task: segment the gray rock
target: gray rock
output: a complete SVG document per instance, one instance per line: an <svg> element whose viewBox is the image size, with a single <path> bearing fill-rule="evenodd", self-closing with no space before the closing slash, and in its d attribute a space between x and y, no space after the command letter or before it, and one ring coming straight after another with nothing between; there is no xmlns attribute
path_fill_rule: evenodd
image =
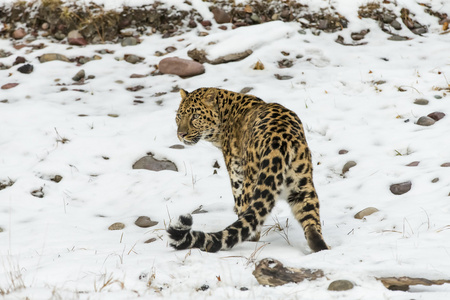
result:
<svg viewBox="0 0 450 300"><path fill-rule="evenodd" d="M59 31L54 34L54 38L61 41L62 40L66 38L66 35L63 33Z"/></svg>
<svg viewBox="0 0 450 300"><path fill-rule="evenodd" d="M240 92L240 93L245 94L249 93L253 88L251 87L244 87Z"/></svg>
<svg viewBox="0 0 450 300"><path fill-rule="evenodd" d="M410 39L407 37L396 35L392 35L392 36L388 38L388 40L397 41L405 41Z"/></svg>
<svg viewBox="0 0 450 300"><path fill-rule="evenodd" d="M438 121L445 117L445 113L441 112L434 112L427 115L427 116L431 118L436 121Z"/></svg>
<svg viewBox="0 0 450 300"><path fill-rule="evenodd" d="M180 58L176 57L168 57L170 58L165 58L160 61L159 65L159 69L161 73L166 74L170 74L177 75L181 77L189 77L199 75L204 73L205 69L203 65L195 61Z"/></svg>
<svg viewBox="0 0 450 300"><path fill-rule="evenodd" d="M390 191L394 194L397 195L401 195L406 193L411 190L412 185L411 181L409 181L405 182L396 184L392 184L390 187Z"/></svg>
<svg viewBox="0 0 450 300"><path fill-rule="evenodd" d="M133 46L137 45L138 41L136 38L132 37L128 37L124 38L121 42L121 45L125 47L126 46Z"/></svg>
<svg viewBox="0 0 450 300"><path fill-rule="evenodd" d="M124 56L124 60L128 62L128 63L135 64L144 60L145 58L132 54L125 54Z"/></svg>
<svg viewBox="0 0 450 300"><path fill-rule="evenodd" d="M346 291L352 289L354 286L355 285L351 282L347 280L336 280L329 284L328 290L333 291Z"/></svg>
<svg viewBox="0 0 450 300"><path fill-rule="evenodd" d="M158 222L154 221L152 221L149 217L145 216L141 216L135 221L135 225L139 227L146 228L154 226L158 224Z"/></svg>
<svg viewBox="0 0 450 300"><path fill-rule="evenodd" d="M18 68L18 71L24 74L28 74L32 73L34 68L33 65L29 64L25 64Z"/></svg>
<svg viewBox="0 0 450 300"><path fill-rule="evenodd" d="M54 53L46 53L48 54L43 54L39 59L40 62L43 63L56 60L67 62L71 62L70 61L66 56L60 54Z"/></svg>
<svg viewBox="0 0 450 300"><path fill-rule="evenodd" d="M114 231L115 230L121 230L125 228L125 224L124 224L120 222L115 222L117 223L114 223L108 227L108 230Z"/></svg>
<svg viewBox="0 0 450 300"><path fill-rule="evenodd" d="M425 126L429 126L433 125L436 121L430 117L426 116L423 116L419 118L416 124L418 125Z"/></svg>
<svg viewBox="0 0 450 300"><path fill-rule="evenodd" d="M377 208L372 207L368 207L360 211L354 215L354 218L357 219L363 219L363 218L372 214L379 211Z"/></svg>
<svg viewBox="0 0 450 300"><path fill-rule="evenodd" d="M76 75L71 79L78 82L79 81L85 78L85 72L82 68L81 70L76 73Z"/></svg>
<svg viewBox="0 0 450 300"><path fill-rule="evenodd" d="M0 227L0 233L4 231L2 227Z"/></svg>
<svg viewBox="0 0 450 300"><path fill-rule="evenodd" d="M344 149L340 149L342 150L339 150L338 154L341 155L347 154L349 151Z"/></svg>
<svg viewBox="0 0 450 300"><path fill-rule="evenodd" d="M176 166L173 162L169 161L160 161L149 155L145 156L140 159L134 164L132 168L135 169L145 169L153 171L160 171L165 170L178 171L177 167Z"/></svg>
<svg viewBox="0 0 450 300"><path fill-rule="evenodd" d="M433 181L430 182L434 183L437 183L440 179L438 177L431 180Z"/></svg>
<svg viewBox="0 0 450 300"><path fill-rule="evenodd" d="M349 169L357 165L358 164L354 161L349 161L343 166L342 173L343 174L344 174L349 171Z"/></svg>
<svg viewBox="0 0 450 300"><path fill-rule="evenodd" d="M184 149L185 147L185 146L180 144L176 144L171 146L168 148L175 149Z"/></svg>
<svg viewBox="0 0 450 300"><path fill-rule="evenodd" d="M401 24L396 20L392 21L390 24L393 28L397 30L401 30L402 28Z"/></svg>
<svg viewBox="0 0 450 300"><path fill-rule="evenodd" d="M421 105L426 105L430 102L426 99L420 98L421 99L416 99L414 102L414 104Z"/></svg>

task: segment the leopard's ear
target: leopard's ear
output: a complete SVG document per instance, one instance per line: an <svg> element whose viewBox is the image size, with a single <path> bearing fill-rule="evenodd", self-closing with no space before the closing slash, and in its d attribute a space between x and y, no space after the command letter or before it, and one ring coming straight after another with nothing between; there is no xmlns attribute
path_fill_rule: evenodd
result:
<svg viewBox="0 0 450 300"><path fill-rule="evenodd" d="M215 106L217 103L215 99L217 95L218 91L218 89L214 88L210 88L205 92L204 97L204 103L209 106Z"/></svg>
<svg viewBox="0 0 450 300"><path fill-rule="evenodd" d="M184 89L180 89L180 94L183 101L186 97L187 97L189 93L185 90Z"/></svg>

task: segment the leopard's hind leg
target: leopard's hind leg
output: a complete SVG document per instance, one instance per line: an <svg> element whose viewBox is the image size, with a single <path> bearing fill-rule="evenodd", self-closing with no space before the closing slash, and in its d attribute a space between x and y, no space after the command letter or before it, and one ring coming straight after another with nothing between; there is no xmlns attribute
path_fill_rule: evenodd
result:
<svg viewBox="0 0 450 300"><path fill-rule="evenodd" d="M319 202L317 194L312 181L312 166L310 162L304 162L295 166L293 174L289 177L292 181L289 187L288 198L288 202L292 210L295 217L301 225L304 231L306 239L310 248L315 252L323 250L329 249L322 235L319 208Z"/></svg>

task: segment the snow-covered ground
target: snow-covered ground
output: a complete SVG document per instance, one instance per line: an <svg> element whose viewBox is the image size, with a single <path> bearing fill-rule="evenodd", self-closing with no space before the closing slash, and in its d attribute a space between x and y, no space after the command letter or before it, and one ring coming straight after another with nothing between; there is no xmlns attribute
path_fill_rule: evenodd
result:
<svg viewBox="0 0 450 300"><path fill-rule="evenodd" d="M412 287L409 292L387 290L375 277L398 276L450 279L450 168L440 166L450 162L450 54L450 34L441 35L442 27L413 0L405 0L389 6L399 14L401 7L408 7L423 24L430 25L428 33L418 37L405 28L399 34L412 38L407 41L391 41L374 20L357 18L358 5L369 1L305 1L313 7L332 5L350 21L349 28L337 33L314 35L308 30L300 35L298 23L271 22L266 24L224 31L213 25L207 37L198 36L199 27L180 36L164 39L158 34L141 37L142 41L138 46L123 47L119 44L70 46L39 38L30 44L44 43L46 48L31 51L29 46L16 51L11 40L0 40L0 49L14 53L0 60L4 65L12 65L17 56L23 56L35 69L29 76L16 71L19 65L0 72L0 84L19 83L15 88L0 90L0 183L15 182L0 192L0 293L6 299L246 299L450 299L450 285ZM170 221L201 206L208 212L194 215L194 228L207 231L221 230L236 219L228 176L220 151L205 142L183 149L168 148L177 143L175 114L180 98L174 87L190 90L211 85L239 92L244 87L254 88L249 92L269 102L278 102L295 111L304 123L315 166L314 177L321 203L324 236L331 250L312 254L286 203L280 200L266 224L268 229L278 222L285 231L270 230L259 242L245 242L228 251L206 253L198 250L176 251L169 247L165 229ZM133 74L149 75L163 57L154 56L156 51L165 52L166 47L176 47L176 51L166 55L187 58L187 51L194 48L205 49L212 58L251 49L254 53L242 61L217 65L205 64L206 73L185 79L170 75L129 78ZM272 288L259 285L252 273L256 262L265 257L275 258L287 266L322 269L327 276L321 279ZM133 163L150 151L156 158L174 161L179 171L132 170ZM81 66L59 61L40 63L38 57L46 53L60 53L70 58L102 56ZM369 28L365 46L344 46L334 42L339 34L350 42L350 33ZM420 117L437 111L448 115L433 125L426 127L415 124ZM337 279L348 279L356 286L344 292L327 291L328 284ZM393 195L389 185L411 181L412 189L403 195ZM160 223L147 229L133 225L138 216L147 216ZM96 77L81 85L74 85L73 76L81 69ZM355 213L367 207L376 207L380 211L361 220L354 218ZM450 12L448 1L423 0L441 12ZM122 59L126 53L145 57L142 63L130 64ZM203 1L190 1L211 21L212 17ZM280 69L277 62L283 59L293 60L293 67ZM127 225L123 230L111 231L107 228L117 221ZM342 167L350 160L358 164L343 176ZM264 63L265 70L252 70L257 61ZM273 74L293 76L288 80L278 80ZM135 93L126 89L137 85L145 86ZM419 98L429 100L427 105L413 104ZM114 54L98 54L101 49L109 49ZM56 174L63 177L59 183L52 181ZM405 166L419 160L418 167ZM216 160L221 168L212 168ZM132 1L115 1L116 5Z"/></svg>

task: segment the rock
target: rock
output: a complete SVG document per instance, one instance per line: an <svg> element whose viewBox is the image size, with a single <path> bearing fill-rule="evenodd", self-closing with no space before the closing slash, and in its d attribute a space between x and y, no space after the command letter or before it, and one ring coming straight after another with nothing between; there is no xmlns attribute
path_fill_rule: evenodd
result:
<svg viewBox="0 0 450 300"><path fill-rule="evenodd" d="M115 230L121 230L125 228L125 224L124 224L120 222L115 222L117 223L114 223L108 227L108 230L114 231Z"/></svg>
<svg viewBox="0 0 450 300"><path fill-rule="evenodd" d="M402 29L402 25L396 20L392 21L390 24L393 28L397 30L401 30Z"/></svg>
<svg viewBox="0 0 450 300"><path fill-rule="evenodd" d="M18 68L18 71L24 74L29 74L33 72L34 67L30 64L26 64Z"/></svg>
<svg viewBox="0 0 450 300"><path fill-rule="evenodd" d="M219 57L218 58L211 61L208 61L209 63L214 65L217 64L233 62L242 60L251 55L253 52L253 51L249 49L243 52L235 53L234 53Z"/></svg>
<svg viewBox="0 0 450 300"><path fill-rule="evenodd" d="M131 77L129 78L143 78L148 76L149 75L137 74L133 74L129 76Z"/></svg>
<svg viewBox="0 0 450 300"><path fill-rule="evenodd" d="M69 32L67 37L69 45L74 45L83 46L87 45L87 41L84 38L81 33L80 34L77 30L73 30Z"/></svg>
<svg viewBox="0 0 450 300"><path fill-rule="evenodd" d="M144 60L145 58L132 54L125 54L124 56L124 60L128 62L128 63L135 64Z"/></svg>
<svg viewBox="0 0 450 300"><path fill-rule="evenodd" d="M168 148L175 149L184 149L185 147L185 146L180 144L176 144L171 146Z"/></svg>
<svg viewBox="0 0 450 300"><path fill-rule="evenodd" d="M134 169L145 169L153 171L160 171L165 170L178 171L178 170L176 166L173 162L169 161L161 161L156 159L151 156L148 155L143 157L136 162L132 167Z"/></svg>
<svg viewBox="0 0 450 300"><path fill-rule="evenodd" d="M2 227L0 227L0 233L4 231Z"/></svg>
<svg viewBox="0 0 450 300"><path fill-rule="evenodd" d="M212 12L214 16L215 21L219 24L230 23L231 21L231 17L228 13L221 9L216 7L215 6L212 10Z"/></svg>
<svg viewBox="0 0 450 300"><path fill-rule="evenodd" d="M208 20L204 20L200 22L203 27L207 28L211 26L212 26L212 25L211 21Z"/></svg>
<svg viewBox="0 0 450 300"><path fill-rule="evenodd" d="M141 216L135 221L135 225L137 225L139 227L146 228L154 226L158 224L158 222L154 221L152 221L149 217L145 216Z"/></svg>
<svg viewBox="0 0 450 300"><path fill-rule="evenodd" d="M253 88L251 87L244 87L240 92L240 93L245 94L249 93Z"/></svg>
<svg viewBox="0 0 450 300"><path fill-rule="evenodd" d="M357 219L363 219L363 218L372 214L379 211L377 208L372 207L368 207L360 211L354 215L354 218Z"/></svg>
<svg viewBox="0 0 450 300"><path fill-rule="evenodd" d="M441 167L450 167L450 162L445 163L441 164Z"/></svg>
<svg viewBox="0 0 450 300"><path fill-rule="evenodd" d="M401 195L406 193L411 190L412 185L411 181L409 181L405 182L396 184L392 184L390 187L390 191L394 194L397 195Z"/></svg>
<svg viewBox="0 0 450 300"><path fill-rule="evenodd" d="M1 86L1 89L10 89L15 87L19 85L19 83L7 83L9 84L5 84Z"/></svg>
<svg viewBox="0 0 450 300"><path fill-rule="evenodd" d="M171 57L169 58L165 58L159 62L159 69L161 73L166 74L170 74L177 75L181 77L189 77L199 75L204 73L205 69L203 65L195 61L193 61L176 57Z"/></svg>
<svg viewBox="0 0 450 300"><path fill-rule="evenodd" d="M419 118L416 124L418 125L425 126L429 126L433 125L436 121L430 117L426 116L423 116Z"/></svg>
<svg viewBox="0 0 450 300"><path fill-rule="evenodd" d="M289 80L293 78L293 76L287 75L274 74L274 77L275 75L276 79L281 80Z"/></svg>
<svg viewBox="0 0 450 300"><path fill-rule="evenodd" d="M64 178L60 175L55 175L52 179L51 177L51 181L53 181L57 183L58 183Z"/></svg>
<svg viewBox="0 0 450 300"><path fill-rule="evenodd" d="M22 64L26 62L26 59L25 58L21 56L17 56L14 63L12 64L15 65Z"/></svg>
<svg viewBox="0 0 450 300"><path fill-rule="evenodd" d="M73 78L72 76L72 80L77 81L77 82L85 78L85 72L82 68L80 71L79 70Z"/></svg>
<svg viewBox="0 0 450 300"><path fill-rule="evenodd" d="M343 174L344 174L350 170L350 168L351 168L357 165L358 164L354 161L349 161L343 166L342 173Z"/></svg>
<svg viewBox="0 0 450 300"><path fill-rule="evenodd" d="M31 195L38 198L43 198L44 196L43 188L42 187L39 189L35 190L31 192Z"/></svg>
<svg viewBox="0 0 450 300"><path fill-rule="evenodd" d="M418 161L414 161L406 165L407 166L413 167L418 166L420 162Z"/></svg>
<svg viewBox="0 0 450 300"><path fill-rule="evenodd" d="M424 99L420 98L422 99L416 99L414 102L414 104L421 105L426 105L430 102L428 100Z"/></svg>
<svg viewBox="0 0 450 300"><path fill-rule="evenodd" d="M188 24L188 27L191 28L196 28L197 27L197 23L192 19L191 19Z"/></svg>
<svg viewBox="0 0 450 300"><path fill-rule="evenodd" d="M156 241L156 238L150 238L150 239L145 241L144 243L151 243Z"/></svg>
<svg viewBox="0 0 450 300"><path fill-rule="evenodd" d="M137 45L138 41L136 38L132 37L127 37L125 38L121 41L121 45L124 47L129 46L133 46Z"/></svg>
<svg viewBox="0 0 450 300"><path fill-rule="evenodd" d="M392 35L392 36L388 38L388 40L395 41L404 41L409 40L409 38L404 36L394 35Z"/></svg>
<svg viewBox="0 0 450 300"><path fill-rule="evenodd" d="M433 181L430 182L434 183L438 182L440 179L438 177L431 180Z"/></svg>
<svg viewBox="0 0 450 300"><path fill-rule="evenodd" d="M21 39L27 34L25 30L26 29L20 28L19 28L14 31L13 30L12 37L17 40L19 39Z"/></svg>
<svg viewBox="0 0 450 300"><path fill-rule="evenodd" d="M145 88L143 87L145 86L140 85L136 85L138 86L128 87L127 86L126 90L134 92L138 91Z"/></svg>
<svg viewBox="0 0 450 300"><path fill-rule="evenodd" d="M436 121L438 121L445 117L445 113L441 112L434 112L427 115L427 116L431 118Z"/></svg>
<svg viewBox="0 0 450 300"><path fill-rule="evenodd" d="M71 62L70 61L66 56L60 54L54 53L47 53L49 54L44 54L38 58L41 63L43 63L56 60L67 62Z"/></svg>
<svg viewBox="0 0 450 300"><path fill-rule="evenodd" d="M347 280L336 280L329 284L328 290L333 291L346 291L352 289L354 286L355 285L351 282Z"/></svg>
<svg viewBox="0 0 450 300"><path fill-rule="evenodd" d="M344 149L340 150L339 150L338 154L341 155L347 154L349 151Z"/></svg>
<svg viewBox="0 0 450 300"><path fill-rule="evenodd" d="M54 34L54 38L61 41L66 38L66 35L63 33L59 31Z"/></svg>

